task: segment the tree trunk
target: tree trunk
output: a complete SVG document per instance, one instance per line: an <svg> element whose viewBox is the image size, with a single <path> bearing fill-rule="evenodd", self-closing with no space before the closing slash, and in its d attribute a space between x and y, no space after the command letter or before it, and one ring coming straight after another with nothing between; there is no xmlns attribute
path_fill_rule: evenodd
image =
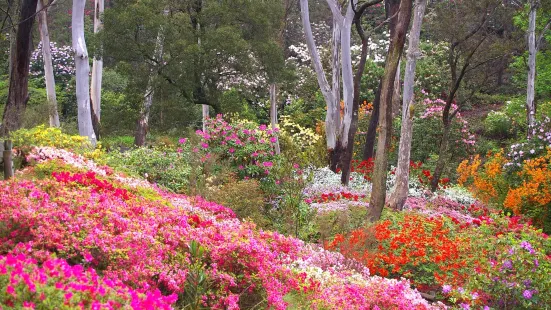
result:
<svg viewBox="0 0 551 310"><path fill-rule="evenodd" d="M347 2L346 12L342 20L341 37L342 67L342 80L343 90L344 114L339 135L340 137L343 151L346 150L349 140L349 132L353 116L354 94L354 77L352 65L351 48L351 32L354 16L354 11L352 7L352 3L357 1L352 0Z"/></svg>
<svg viewBox="0 0 551 310"><path fill-rule="evenodd" d="M209 106L205 104L202 104L202 116L203 132L207 132L207 120L209 116Z"/></svg>
<svg viewBox="0 0 551 310"><path fill-rule="evenodd" d="M270 86L269 90L270 96L270 119L272 131L279 127L278 126L277 105L277 86L275 83L271 83ZM275 152L278 156L280 153L280 149L279 140L276 136L276 141L274 145L275 149Z"/></svg>
<svg viewBox="0 0 551 310"><path fill-rule="evenodd" d="M103 65L103 61L101 57L94 56L92 71L91 90L91 98L93 117L97 123L97 126L94 126L95 131L98 138L99 138L99 131L101 116L101 97ZM95 0L94 19L94 33L98 33L103 27L102 17L104 10L104 0Z"/></svg>
<svg viewBox="0 0 551 310"><path fill-rule="evenodd" d="M395 118L399 115L400 111L401 95L401 60L400 60L397 67L395 80L394 85L392 105L393 107L393 118Z"/></svg>
<svg viewBox="0 0 551 310"><path fill-rule="evenodd" d="M439 156L431 182L431 191L434 192L437 190L440 178L441 178L446 162L445 157L447 153L448 149L450 133L451 129L451 122L446 123L448 124L444 124L444 128L439 150Z"/></svg>
<svg viewBox="0 0 551 310"><path fill-rule="evenodd" d="M38 0L37 4L38 24L42 46L42 52L44 64L44 69L46 89L49 112L49 125L52 127L59 127L60 125L57 103L55 88L55 82L51 52L49 35L47 23L47 11L44 9L43 0Z"/></svg>
<svg viewBox="0 0 551 310"><path fill-rule="evenodd" d="M529 24L528 31L528 49L529 53L528 66L527 89L527 99L526 103L528 128L528 137L530 137L535 123L535 115L536 111L535 98L535 89L536 67L536 58L537 54L536 41L536 21L538 4L536 0L531 0L530 3Z"/></svg>
<svg viewBox="0 0 551 310"><path fill-rule="evenodd" d="M348 185L350 177L351 167L351 162L353 158L354 143L354 139L358 126L358 111L361 99L360 94L361 78L364 72L368 53L368 41L362 29L357 27L361 27L361 15L355 22L360 24L356 26L362 38L362 46L360 59L354 80L354 97L352 111L352 118L349 132L348 145L343 155L342 167L341 184Z"/></svg>
<svg viewBox="0 0 551 310"><path fill-rule="evenodd" d="M150 70L148 81L143 104L137 124L134 143L135 145L140 147L145 145L147 132L149 131L149 119L151 107L153 102L154 90L154 84L157 73L154 67L151 67ZM154 54L155 59L162 60L163 53L164 37L164 29L161 27L158 32ZM167 16L169 12L166 8L163 16ZM161 123L162 121L162 109L161 111Z"/></svg>
<svg viewBox="0 0 551 310"><path fill-rule="evenodd" d="M392 98L396 73L404 46L407 29L410 22L412 11L412 0L401 0L394 30L391 39L382 82L380 102L379 124L380 128L378 137L373 176L373 183L370 201L370 208L368 216L370 221L377 221L380 217L385 204L386 196L386 186L388 159L392 132Z"/></svg>
<svg viewBox="0 0 551 310"><path fill-rule="evenodd" d="M29 97L28 92L28 82L30 58L32 46L32 30L37 4L37 0L22 0L21 4L19 24L17 28L16 37L15 49L12 49L11 54L12 67L10 75L8 98L5 108L1 127L0 128L0 136L6 136L12 131L19 129L22 125L23 117Z"/></svg>
<svg viewBox="0 0 551 310"><path fill-rule="evenodd" d="M336 162L334 158L338 156L337 143L337 131L339 127L340 119L339 105L340 101L340 91L336 90L339 84L340 52L340 30L337 21L334 16L333 31L333 40L332 77L333 88L330 86L325 74L317 48L315 44L310 21L308 4L308 0L300 0L301 18L306 39L307 46L311 56L312 64L315 70L319 86L327 106L326 120L325 124L326 128L326 132L327 148L330 153L331 161L331 168L336 171Z"/></svg>
<svg viewBox="0 0 551 310"><path fill-rule="evenodd" d="M389 207L399 210L403 210L402 209L409 193L409 181L410 159L413 126L414 106L414 87L416 62L420 55L419 44L421 28L426 6L427 0L416 0L412 26L410 31L404 81L404 87L402 107L402 113L401 132L396 177L396 185L393 193L390 198Z"/></svg>
<svg viewBox="0 0 551 310"><path fill-rule="evenodd" d="M341 153L340 137L339 134L341 126L341 108L340 104L341 92L341 40L342 40L340 23L335 16L333 19L332 44L332 60L331 64L332 72L332 82L331 87L332 93L331 102L327 102L326 127L326 136L328 140L328 148L329 152L330 168L333 172L337 171L339 165ZM329 147L329 140L332 140L333 147Z"/></svg>
<svg viewBox="0 0 551 310"><path fill-rule="evenodd" d="M84 34L84 12L86 0L73 0L72 19L72 33L73 49L75 54L76 92L78 108L78 119L79 135L88 137L91 143L94 145L96 144L96 136L93 129L90 105L89 82L89 78L90 68L87 48L86 46Z"/></svg>
<svg viewBox="0 0 551 310"><path fill-rule="evenodd" d="M375 98L373 104L373 108L366 136L366 141L364 147L363 158L361 158L365 161L374 157L375 143L377 135L377 130L379 122L380 104L380 96L382 84L381 85L382 80L381 80L375 94Z"/></svg>

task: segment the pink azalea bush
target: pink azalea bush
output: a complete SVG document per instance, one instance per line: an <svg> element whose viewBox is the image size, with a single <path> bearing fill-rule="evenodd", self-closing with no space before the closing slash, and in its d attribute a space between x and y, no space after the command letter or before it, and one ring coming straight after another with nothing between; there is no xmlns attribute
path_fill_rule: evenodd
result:
<svg viewBox="0 0 551 310"><path fill-rule="evenodd" d="M227 122L220 113L216 118L207 120L207 132L199 130L195 133L201 138L199 144L193 151L202 155L202 161L205 161L215 155L222 159L227 160L238 170L240 177L263 176L267 175L274 166L274 162L277 158L274 152L274 146L277 141L278 129L271 129L264 125L259 125L249 122Z"/></svg>
<svg viewBox="0 0 551 310"><path fill-rule="evenodd" d="M0 256L0 304L16 309L54 308L62 305L69 308L80 309L117 309L131 307L135 309L172 309L171 305L177 300L176 294L164 296L157 290L142 292L128 287L118 280L105 279L100 277L93 268L84 268L80 265L71 266L63 259L49 258L42 262L39 267L37 260L25 254L31 248L27 244L27 248L20 246L12 253Z"/></svg>
<svg viewBox="0 0 551 310"><path fill-rule="evenodd" d="M29 155L39 165L62 161L78 170L84 168L92 171L56 171L48 178L36 179L33 173L39 166L28 168L15 179L0 182L0 254L2 258L0 266L22 264L29 267L8 267L17 270L25 269L27 275L40 283L43 274L55 279L45 283L44 294L46 298L81 296L78 302L95 302L89 290L97 290L101 297L100 283L105 283L113 297L97 298L97 303L108 303L112 300L135 309L151 308L137 302L156 302L162 306L152 308L193 306L215 309L234 309L245 308L258 304L275 309L285 309L293 303L293 298L302 299L309 308L330 307L334 304L349 304L348 309L386 308L411 309L412 305L424 309L437 308L428 303L406 282L375 277L340 255L309 246L297 239L272 232L259 230L251 223L239 221L231 210L198 197L189 197L165 192L157 188L148 186L156 195L142 197L141 182L122 176L89 160L56 149L37 149ZM15 296L7 291L0 294L11 294L10 300L16 305L31 302L38 306L40 295L22 293L32 290L22 275ZM51 264L57 268L70 270L59 279L49 271ZM20 248L25 248L24 254L13 254ZM93 282L96 288L89 288L89 282ZM125 286L139 288L134 292ZM84 294L73 287L87 290ZM51 258L53 252L59 259Z"/></svg>

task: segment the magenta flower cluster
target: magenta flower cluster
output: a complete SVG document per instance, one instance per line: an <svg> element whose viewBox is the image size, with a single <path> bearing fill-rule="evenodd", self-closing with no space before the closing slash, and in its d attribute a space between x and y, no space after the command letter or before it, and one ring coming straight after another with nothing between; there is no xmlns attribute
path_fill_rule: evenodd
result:
<svg viewBox="0 0 551 310"><path fill-rule="evenodd" d="M207 120L207 131L197 130L196 133L201 139L198 146L193 151L202 153L202 161L204 162L214 155L221 159L229 160L237 170L241 177L261 177L269 174L277 157L274 152L274 146L277 141L278 129L271 129L264 125L258 125L248 122L227 122L220 113L216 118Z"/></svg>
<svg viewBox="0 0 551 310"><path fill-rule="evenodd" d="M0 304L13 308L21 309L50 308L61 305L72 308L81 309L118 309L129 306L135 309L172 309L171 305L178 299L175 294L164 296L157 290L143 292L130 288L118 280L100 278L93 268L84 268L80 265L71 266L63 259L49 258L42 262L39 267L37 260L24 254L32 248L27 244L26 246L20 245L11 253L0 256L0 282L6 285L0 289Z"/></svg>

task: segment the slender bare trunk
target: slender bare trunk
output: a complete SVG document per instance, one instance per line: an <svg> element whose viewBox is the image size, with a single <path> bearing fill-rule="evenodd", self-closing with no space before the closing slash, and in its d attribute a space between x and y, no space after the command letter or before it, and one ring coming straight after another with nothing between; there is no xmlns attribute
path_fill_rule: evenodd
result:
<svg viewBox="0 0 551 310"><path fill-rule="evenodd" d="M202 117L203 131L206 132L207 132L208 128L207 127L207 120L209 116L209 106L205 104L202 104Z"/></svg>
<svg viewBox="0 0 551 310"><path fill-rule="evenodd" d="M91 98L93 117L98 126L94 126L95 132L99 139L99 131L101 116L101 97L102 81L103 65L103 61L101 57L94 56L92 70L91 91ZM94 19L94 33L98 33L103 28L102 15L104 11L104 0L95 0Z"/></svg>
<svg viewBox="0 0 551 310"><path fill-rule="evenodd" d="M49 125L52 127L59 127L60 125L57 103L55 88L55 81L53 69L53 65L50 47L50 42L47 21L47 11L44 9L43 0L38 0L37 4L38 20L38 24L42 46L42 52L44 64L44 71L49 114Z"/></svg>
<svg viewBox="0 0 551 310"><path fill-rule="evenodd" d="M151 107L153 103L154 91L155 90L154 85L157 74L155 68L151 66L148 81L143 104L137 124L134 143L137 146L145 146L147 132L149 131L149 120ZM156 60L162 60L163 53L164 37L164 30L162 26L158 32L154 54ZM164 16L167 16L169 12L167 8L164 12ZM162 121L162 109L161 111L161 123Z"/></svg>
<svg viewBox="0 0 551 310"><path fill-rule="evenodd" d="M528 135L530 138L535 122L535 115L536 111L535 96L536 63L537 50L536 43L536 22L538 3L536 0L531 0L530 3L529 24L528 31L528 49L529 53L528 64L527 91L527 99L526 103L528 128Z"/></svg>
<svg viewBox="0 0 551 310"><path fill-rule="evenodd" d="M351 162L353 158L354 144L354 139L358 126L358 111L360 103L360 94L361 78L364 72L368 53L368 41L361 27L361 13L355 21L360 36L362 40L362 44L360 60L358 66L354 79L354 95L352 111L352 118L349 133L349 142L347 146L346 151L343 155L342 167L341 184L348 185L350 178L351 166Z"/></svg>
<svg viewBox="0 0 551 310"><path fill-rule="evenodd" d="M446 162L446 157L448 150L449 141L451 128L451 123L446 123L443 130L442 139L440 143L439 156L431 182L431 191L434 192L438 189L439 181L443 173Z"/></svg>
<svg viewBox="0 0 551 310"><path fill-rule="evenodd" d="M379 122L380 104L381 80L378 87L375 91L375 96L373 104L373 108L369 123L368 128L366 135L366 141L364 145L363 158L361 158L365 161L369 159L374 157L375 145L376 142L378 124Z"/></svg>
<svg viewBox="0 0 551 310"><path fill-rule="evenodd" d="M398 114L399 115L400 111L401 95L401 59L398 64L398 67L396 71L396 75L394 84L393 97L392 103L393 109L393 118L396 118Z"/></svg>
<svg viewBox="0 0 551 310"><path fill-rule="evenodd" d="M412 26L410 31L404 80L404 87L402 107L402 114L401 131L396 178L396 186L390 199L389 206L392 208L401 210L407 198L409 191L409 181L410 159L412 139L414 108L414 87L416 62L420 55L419 44L421 28L426 6L427 0L416 0Z"/></svg>
<svg viewBox="0 0 551 310"><path fill-rule="evenodd" d="M96 144L96 136L93 129L90 105L89 82L89 77L90 69L88 53L84 36L84 12L86 0L73 0L72 21L72 33L73 49L75 54L76 84L76 92L78 108L78 119L79 135L88 137L91 143L94 145Z"/></svg>
<svg viewBox="0 0 551 310"><path fill-rule="evenodd" d="M340 24L338 20L338 16L333 16L333 30L332 73L332 86L330 86L324 71L319 53L315 44L310 22L308 0L300 0L301 18L306 39L307 46L311 56L311 60L315 71L320 89L326 103L327 109L325 126L326 130L327 148L330 153L331 162L330 167L334 172L337 168L337 162L340 157L338 148L338 130L340 127L340 68Z"/></svg>
<svg viewBox="0 0 551 310"><path fill-rule="evenodd" d="M354 16L354 11L352 7L352 1L347 1L348 5L343 20L342 18L341 40L342 62L343 102L344 100L344 115L339 136L341 137L342 150L345 150L349 142L349 132L353 116L354 92L354 79L351 54L351 32Z"/></svg>
<svg viewBox="0 0 551 310"><path fill-rule="evenodd" d="M370 201L370 210L368 215L369 221L375 221L379 219L385 205L386 195L386 186L388 159L392 132L392 98L397 68L399 64L400 57L403 51L407 29L409 25L412 12L412 0L401 0L399 10L396 19L396 25L391 38L384 74L382 80L380 103L379 124L380 128L378 137L373 176L373 183Z"/></svg>
<svg viewBox="0 0 551 310"><path fill-rule="evenodd" d="M7 104L6 102L2 123L0 129L0 136L6 136L11 131L19 129L22 125L23 117L29 97L28 90L28 82L30 58L32 46L32 29L34 20L33 16L36 12L37 0L22 0L21 5L19 22L16 33L15 48L11 50L11 55L12 67L11 69Z"/></svg>
<svg viewBox="0 0 551 310"><path fill-rule="evenodd" d="M277 103L277 87L276 83L271 83L270 86L269 90L270 96L270 119L272 131L279 127L278 126ZM275 149L275 153L279 155L280 153L280 149L279 140L276 136Z"/></svg>

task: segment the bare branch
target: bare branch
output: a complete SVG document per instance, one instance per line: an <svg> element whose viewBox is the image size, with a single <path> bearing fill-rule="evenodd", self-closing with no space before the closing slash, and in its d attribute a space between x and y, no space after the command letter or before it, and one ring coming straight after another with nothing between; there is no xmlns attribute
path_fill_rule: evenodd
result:
<svg viewBox="0 0 551 310"><path fill-rule="evenodd" d="M541 44L543 40L545 34L548 29L549 31L549 29L551 25L551 18L549 18L545 26L539 36L537 41L536 42L536 51L539 50Z"/></svg>

